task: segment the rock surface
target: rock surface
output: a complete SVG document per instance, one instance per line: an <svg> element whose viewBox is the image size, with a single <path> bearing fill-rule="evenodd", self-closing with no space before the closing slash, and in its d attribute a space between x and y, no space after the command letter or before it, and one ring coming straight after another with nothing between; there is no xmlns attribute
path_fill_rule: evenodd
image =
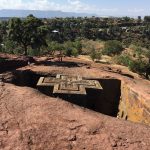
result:
<svg viewBox="0 0 150 150"><path fill-rule="evenodd" d="M136 74L129 71L126 67L122 67L110 65L106 65L93 63L87 64L90 62L81 61L80 59L72 58L65 58L65 61L61 63L57 62L58 63L52 62L48 62L44 64L29 66L18 69L18 71L32 70L33 72L45 74L47 73L51 75L61 74L78 75L83 76L81 77L96 79L116 79L121 81L121 101L119 109L120 109L119 117L121 117L125 119L127 118L131 121L138 122L150 125L150 81L142 79ZM113 87L114 86L110 86L110 89L107 90L111 91ZM87 66L91 66L88 69Z"/></svg>
<svg viewBox="0 0 150 150"><path fill-rule="evenodd" d="M39 93L38 91L28 87L18 87L14 85L10 84L6 84L0 87L0 149L9 150L9 149L18 150L31 150L29 149L38 150L52 150L67 149L65 150L73 149L78 150L82 149L95 150L122 150L126 149L139 150L148 150L150 146L150 127L125 121L103 115L77 106L57 98L52 98Z"/></svg>
<svg viewBox="0 0 150 150"><path fill-rule="evenodd" d="M29 87L22 87L0 81L0 150L72 150L83 150L81 149L91 150L149 150L150 144L150 127L146 125L135 123L121 119L113 118L78 106L58 98L52 98L41 93L37 90ZM149 110L150 106L150 85L149 81L144 80L138 77L138 75L116 67L106 65L94 64L87 62L83 62L75 64L70 61L79 62L79 59L66 58L66 61L71 63L60 63L39 61L37 65L31 65L17 69L17 71L30 70L37 73L47 73L56 75L57 73L79 75L89 78L104 78L117 79L122 81L123 85L128 86L132 92L138 93L138 97L134 97L134 100L141 102L140 105L146 106L146 110ZM4 81L8 81L11 77L11 73L9 74L4 74ZM128 98L130 95L131 92L127 92ZM138 102L136 106L140 106ZM135 117L135 121L137 121Z"/></svg>

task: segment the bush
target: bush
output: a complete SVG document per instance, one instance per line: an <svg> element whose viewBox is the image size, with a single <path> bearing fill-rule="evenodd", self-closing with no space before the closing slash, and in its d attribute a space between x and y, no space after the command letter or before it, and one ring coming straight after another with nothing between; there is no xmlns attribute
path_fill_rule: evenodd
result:
<svg viewBox="0 0 150 150"><path fill-rule="evenodd" d="M70 48L66 48L65 51L65 55L70 57L72 54L72 49Z"/></svg>
<svg viewBox="0 0 150 150"><path fill-rule="evenodd" d="M28 55L31 56L40 56L41 52L40 54L40 50L36 49L28 49Z"/></svg>
<svg viewBox="0 0 150 150"><path fill-rule="evenodd" d="M23 50L22 47L21 47L15 43L15 42L10 40L6 38L3 42L3 47L1 44L0 48L0 52L11 54L23 54Z"/></svg>
<svg viewBox="0 0 150 150"><path fill-rule="evenodd" d="M131 61L129 64L129 69L134 72L141 73L146 73L147 67L148 65L149 64L145 62L140 60L135 60L137 61Z"/></svg>
<svg viewBox="0 0 150 150"><path fill-rule="evenodd" d="M65 55L70 57L71 56L75 56L75 57L79 55L80 51L80 43L76 42L67 41L66 43L65 41L64 47L65 51Z"/></svg>
<svg viewBox="0 0 150 150"><path fill-rule="evenodd" d="M49 41L48 44L47 52L45 52L51 54L49 55L54 55L56 51L62 51L64 49L64 45L59 43L55 41Z"/></svg>
<svg viewBox="0 0 150 150"><path fill-rule="evenodd" d="M93 47L90 55L90 57L93 59L91 60L99 59L97 60L101 59L102 53L101 52L97 52Z"/></svg>
<svg viewBox="0 0 150 150"><path fill-rule="evenodd" d="M81 54L82 52L82 45L81 41L77 39L77 41L76 39L74 43L73 41L73 47L77 49L78 53Z"/></svg>
<svg viewBox="0 0 150 150"><path fill-rule="evenodd" d="M69 41L68 41L64 43L64 47L65 55L70 57L72 54L72 50L74 47L73 46L73 42Z"/></svg>
<svg viewBox="0 0 150 150"><path fill-rule="evenodd" d="M131 60L130 56L126 55L122 55L124 54L117 56L114 57L114 61L118 64L120 65L129 66L130 62L131 64L132 58Z"/></svg>
<svg viewBox="0 0 150 150"><path fill-rule="evenodd" d="M122 45L120 41L112 40L111 41L107 41L104 46L103 53L103 54L110 55L119 54L123 49Z"/></svg>
<svg viewBox="0 0 150 150"><path fill-rule="evenodd" d="M147 50L144 54L148 59L149 63L150 63L150 50Z"/></svg>
<svg viewBox="0 0 150 150"><path fill-rule="evenodd" d="M78 50L74 48L73 50L72 48L71 54L72 56L77 57L79 55Z"/></svg>
<svg viewBox="0 0 150 150"><path fill-rule="evenodd" d="M136 54L139 59L143 58L141 57L142 55L142 48L138 47L137 48L135 51Z"/></svg>

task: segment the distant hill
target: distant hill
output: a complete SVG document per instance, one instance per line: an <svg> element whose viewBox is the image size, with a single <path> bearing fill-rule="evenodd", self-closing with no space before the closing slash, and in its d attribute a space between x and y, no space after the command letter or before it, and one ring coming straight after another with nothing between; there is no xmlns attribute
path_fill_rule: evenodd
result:
<svg viewBox="0 0 150 150"><path fill-rule="evenodd" d="M29 15L29 14L33 14L35 16L39 18L47 18L62 17L85 17L98 16L94 14L80 13L69 12L55 11L48 11L32 10L23 10L7 9L2 9L4 10L0 10L0 18L5 18L18 17L23 18Z"/></svg>

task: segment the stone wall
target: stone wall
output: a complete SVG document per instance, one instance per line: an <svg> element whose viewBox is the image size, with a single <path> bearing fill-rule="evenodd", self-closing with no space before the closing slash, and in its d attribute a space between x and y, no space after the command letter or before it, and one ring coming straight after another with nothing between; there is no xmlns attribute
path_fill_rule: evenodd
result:
<svg viewBox="0 0 150 150"><path fill-rule="evenodd" d="M136 122L142 123L150 125L150 109L148 105L146 105L145 100L139 93L139 91L135 91L130 87L128 87L128 84L127 84L122 81L121 86L121 96L120 100L119 109L118 117L127 120L131 121Z"/></svg>
<svg viewBox="0 0 150 150"><path fill-rule="evenodd" d="M91 106L88 108L91 108L96 111L104 114L107 115L111 116L116 117L118 112L118 108L120 97L120 91L121 81L116 79L98 79L103 89L99 91L96 92L92 91L90 92L89 90L87 97L88 106Z"/></svg>

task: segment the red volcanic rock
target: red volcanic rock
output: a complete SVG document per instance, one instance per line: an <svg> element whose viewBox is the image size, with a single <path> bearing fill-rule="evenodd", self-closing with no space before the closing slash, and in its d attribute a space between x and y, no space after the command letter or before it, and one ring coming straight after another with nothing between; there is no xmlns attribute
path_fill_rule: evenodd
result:
<svg viewBox="0 0 150 150"><path fill-rule="evenodd" d="M17 69L16 71L3 74L3 80L0 80L0 150L79 150L83 149L90 150L148 150L150 146L150 126L144 125L150 123L149 119L150 97L150 82L139 78L138 75L128 71L124 68L92 63L73 58L63 58L66 60L62 63L57 63L50 61L46 63L40 60L38 65L32 65ZM37 90L26 86L22 87L17 86L8 83L4 83L3 81L12 82L13 76L19 77L14 80L20 80L20 83L29 83L31 74L33 82L34 78L33 73L38 74L49 74L53 75L60 74L79 75L88 79L100 79L104 81L104 79L114 79L121 82L121 104L119 109L124 110L124 115L128 115L128 120L144 123L141 124L107 116L76 105L63 100L59 98L55 98L42 94ZM115 89L115 85L108 85L108 94ZM129 110L125 108L125 103ZM91 66L89 70L87 66ZM74 63L80 63L80 65L76 64ZM73 62L68 64L67 62Z"/></svg>
<svg viewBox="0 0 150 150"><path fill-rule="evenodd" d="M51 149L57 150L62 149L67 150L71 149L78 150L83 149L96 150L94 149L103 150L109 150L116 149L121 150L126 149L141 150L148 150L150 146L150 129L148 126L137 124L103 115L75 105L57 98L53 98L46 96L31 88L27 87L18 87L14 85L5 83L5 85L0 87L0 149L7 150L11 149L16 150L18 149L23 150L27 150L32 149L37 150L53 150Z"/></svg>

